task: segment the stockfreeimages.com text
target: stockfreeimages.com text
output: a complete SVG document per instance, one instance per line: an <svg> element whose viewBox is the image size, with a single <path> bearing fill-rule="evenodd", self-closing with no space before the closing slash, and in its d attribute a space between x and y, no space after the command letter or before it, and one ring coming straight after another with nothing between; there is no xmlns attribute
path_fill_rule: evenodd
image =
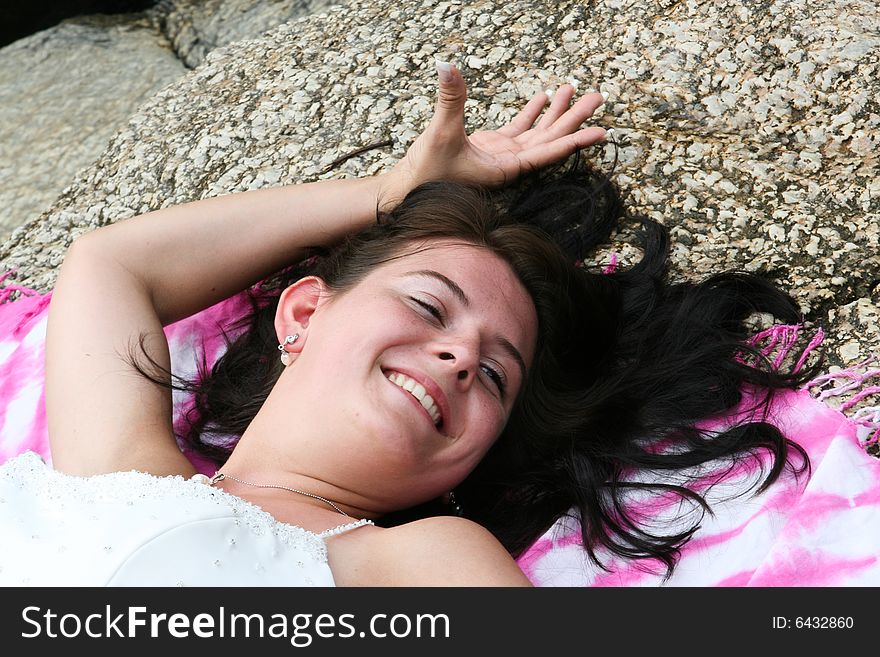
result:
<svg viewBox="0 0 880 657"><path fill-rule="evenodd" d="M61 614L34 605L22 609L22 619L28 628L20 634L24 638L49 637L131 638L156 637L186 638L192 636L202 638L251 637L288 639L294 647L308 647L316 637L325 638L402 638L407 637L450 638L450 620L446 614L373 614L360 631L355 614L317 614L307 613L289 614L229 613L222 605L213 613L198 613L193 616L182 613L149 613L145 606L127 606L123 612L115 612L107 604L103 613L80 614L74 613Z"/></svg>

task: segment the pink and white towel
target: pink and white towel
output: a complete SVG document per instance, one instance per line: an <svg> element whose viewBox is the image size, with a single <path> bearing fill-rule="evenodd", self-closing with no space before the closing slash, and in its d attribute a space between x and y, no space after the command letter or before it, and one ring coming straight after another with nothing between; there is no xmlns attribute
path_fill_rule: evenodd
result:
<svg viewBox="0 0 880 657"><path fill-rule="evenodd" d="M706 494L715 515L704 517L699 530L683 548L680 562L670 579L663 581L662 568L645 562L627 562L604 555L605 571L586 560L574 521L560 520L519 559L520 566L537 586L880 586L880 460L871 457L864 448L880 435L880 408L866 407L848 417L842 411L880 390L872 381L880 377L880 368L872 368L873 358L856 367L818 377L802 390L779 394L768 418L807 450L814 469L799 479L785 475L763 494L730 497L755 478L759 470L746 464ZM47 314L50 296L9 284L0 290L0 463L28 449L50 462L43 391L43 361ZM166 328L174 373L192 377L203 356L209 365L226 349L221 330L228 329L251 308L246 295L240 294ZM780 362L792 347L799 327L779 326L754 338L769 353L776 353ZM660 518L680 511L677 501L648 498L638 501L647 513ZM174 403L176 427L185 421L192 399L175 393ZM844 393L852 395L840 411L827 404ZM201 471L212 474L211 465L188 454ZM821 332L805 350L800 362L821 339ZM705 472L706 481L712 480L712 472ZM735 420L735 412L723 422Z"/></svg>

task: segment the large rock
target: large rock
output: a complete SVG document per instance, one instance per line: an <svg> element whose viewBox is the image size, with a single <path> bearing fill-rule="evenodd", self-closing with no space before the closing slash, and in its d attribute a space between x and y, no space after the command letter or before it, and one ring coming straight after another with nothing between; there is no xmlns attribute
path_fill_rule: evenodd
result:
<svg viewBox="0 0 880 657"><path fill-rule="evenodd" d="M45 214L14 233L0 249L0 268L18 267L20 283L48 290L71 238L96 227L169 204L257 187L380 171L399 157L430 116L435 90L434 56L457 59L470 85L469 128L496 125L509 119L531 93L573 79L611 94L596 122L617 128L619 162L615 173L636 208L663 221L672 228L674 273L680 277L698 277L725 268L772 269L816 321L828 327L831 363L844 364L880 347L880 335L863 331L859 324L877 317L876 283L880 184L876 176L878 68L879 37L863 27L880 23L878 5L862 0L795 0L762 4L723 0L694 3L609 0L587 4L579 0L483 0L478 2L363 0L278 27L262 37L214 51L200 67L144 104L96 163L84 171ZM394 148L372 150L323 175L324 166L343 153L388 137ZM614 148L604 145L589 153L608 168Z"/></svg>
<svg viewBox="0 0 880 657"><path fill-rule="evenodd" d="M160 88L182 76L186 71L155 23L144 14L111 16L98 15L67 20L56 26L15 42L0 50L0 235L5 235L28 219L35 217L52 202L80 168L94 162L118 127L128 119L140 103L151 96Z"/></svg>
<svg viewBox="0 0 880 657"><path fill-rule="evenodd" d="M135 111L140 103L199 63L210 50L237 40L254 37L271 27L334 4L329 0L163 0L152 10L137 14L80 16L0 49L0 209L0 237L43 211L73 178L77 170L96 161L112 135Z"/></svg>
<svg viewBox="0 0 880 657"><path fill-rule="evenodd" d="M263 32L282 23L324 10L335 4L340 4L345 0L165 0L158 9L164 21L166 33L173 45L178 56L188 68L196 68L211 50L237 41L258 36Z"/></svg>

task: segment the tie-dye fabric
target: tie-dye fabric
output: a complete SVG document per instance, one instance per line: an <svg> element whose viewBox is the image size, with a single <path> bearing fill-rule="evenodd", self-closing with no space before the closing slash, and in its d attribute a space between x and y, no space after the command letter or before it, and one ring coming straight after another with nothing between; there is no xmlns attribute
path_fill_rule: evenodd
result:
<svg viewBox="0 0 880 657"><path fill-rule="evenodd" d="M769 418L809 452L813 472L798 479L785 475L763 494L735 496L761 473L747 462L726 473L722 483L708 488L717 478L710 470L702 474L714 515L705 515L695 536L683 547L680 563L667 581L658 566L638 561L626 562L600 554L607 571L586 560L575 521L561 519L518 560L521 568L537 586L880 586L880 461L870 456L864 448L880 434L880 409L866 406L848 416L828 404L843 392L848 392L850 406L879 391L871 382L880 375L867 360L860 368L824 375L803 389L778 395ZM0 290L0 463L29 449L50 462L43 389L45 331L51 294L42 295L12 285ZM209 365L226 349L223 334L251 307L243 293L166 328L174 371L184 377L193 376L202 357ZM776 353L780 362L794 343L798 327L776 327L755 338L768 354ZM677 499L632 499L643 511L661 520L681 513ZM191 398L175 393L175 428L182 429L191 408ZM188 453L198 469L211 475L213 466ZM739 417L735 413L704 427L717 429ZM819 333L804 354L822 338Z"/></svg>
<svg viewBox="0 0 880 657"><path fill-rule="evenodd" d="M626 562L606 556L603 561L608 573L585 559L576 524L570 521L557 523L520 560L520 565L536 585L557 586L877 586L880 579L880 462L865 451L862 440L871 433L803 390L780 395L773 407L770 420L803 446L812 460L812 476L784 476L760 496L747 495L725 500L755 481L757 469L745 466L707 494L714 516L705 516L692 540L683 546L681 558L672 576L664 583L660 566L636 561ZM642 507L661 517L665 509L662 501L643 502Z"/></svg>

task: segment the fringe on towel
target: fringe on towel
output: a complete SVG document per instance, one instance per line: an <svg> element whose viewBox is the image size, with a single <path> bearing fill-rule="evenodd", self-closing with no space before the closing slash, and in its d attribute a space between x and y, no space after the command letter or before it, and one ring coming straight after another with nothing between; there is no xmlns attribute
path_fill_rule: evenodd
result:
<svg viewBox="0 0 880 657"><path fill-rule="evenodd" d="M18 336L31 319L41 314L50 303L52 294L51 292L42 295L33 289L17 285L7 285L0 288L0 306L7 305L20 300L29 300L33 302L20 307L26 308L18 317L14 317L14 322L11 327L12 336ZM0 275L0 283L1 283L17 270L10 270Z"/></svg>
<svg viewBox="0 0 880 657"><path fill-rule="evenodd" d="M863 446L875 456L880 456L880 375L880 360L877 355L873 354L857 364L845 369L839 369L819 375L805 384L804 388L816 399L828 405L837 404L839 410L861 429L858 433ZM804 365L811 353L824 341L825 333L821 328L817 329L803 349L798 351L796 347L802 339L803 325L776 325L757 333L748 343L759 350L763 356L772 359L774 368L779 368L787 360L795 360L793 369L798 372Z"/></svg>
<svg viewBox="0 0 880 657"><path fill-rule="evenodd" d="M880 395L880 367L876 366L878 358L874 353L855 365L817 376L805 386L815 398L827 404L832 400L840 403L838 410L843 413L854 423L860 427L859 436L870 453L875 456L880 456Z"/></svg>

